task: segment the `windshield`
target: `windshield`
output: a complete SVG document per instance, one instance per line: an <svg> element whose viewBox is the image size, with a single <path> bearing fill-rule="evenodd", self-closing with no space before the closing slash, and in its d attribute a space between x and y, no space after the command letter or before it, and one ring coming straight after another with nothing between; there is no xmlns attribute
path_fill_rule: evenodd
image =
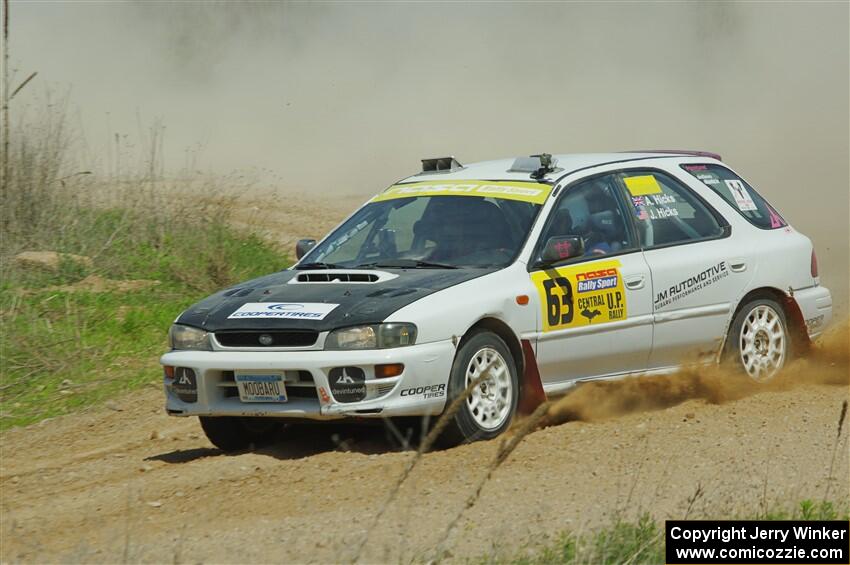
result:
<svg viewBox="0 0 850 565"><path fill-rule="evenodd" d="M480 268L503 267L511 263L523 244L540 207L537 203L493 197L439 195L410 197L371 202L362 208L305 257L296 268L308 268L312 266L354 268L384 267L415 268Z"/></svg>

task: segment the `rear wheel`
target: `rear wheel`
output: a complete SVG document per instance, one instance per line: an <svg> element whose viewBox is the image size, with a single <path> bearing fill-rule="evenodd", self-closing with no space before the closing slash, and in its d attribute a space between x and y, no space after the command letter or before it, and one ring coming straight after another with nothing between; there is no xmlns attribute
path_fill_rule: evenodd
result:
<svg viewBox="0 0 850 565"><path fill-rule="evenodd" d="M447 408L457 398L461 396L470 384L477 382L447 426L442 438L444 444L453 445L496 437L509 427L516 409L519 395L517 370L512 355L503 340L494 333L483 331L474 334L463 342L457 354L451 371Z"/></svg>
<svg viewBox="0 0 850 565"><path fill-rule="evenodd" d="M791 355L791 341L786 318L782 307L771 299L758 299L749 302L742 307L734 319L727 341L727 358L738 366L754 380L760 382L765 382L771 379L780 371Z"/></svg>
<svg viewBox="0 0 850 565"><path fill-rule="evenodd" d="M211 443L223 451L229 452L247 449L254 445L259 445L271 441L279 430L281 426L274 419L246 417L216 417L200 416L199 418L202 429Z"/></svg>

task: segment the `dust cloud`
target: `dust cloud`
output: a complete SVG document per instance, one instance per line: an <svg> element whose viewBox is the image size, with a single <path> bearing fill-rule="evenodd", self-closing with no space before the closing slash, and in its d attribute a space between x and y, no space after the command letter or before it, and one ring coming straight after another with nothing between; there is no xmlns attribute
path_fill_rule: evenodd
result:
<svg viewBox="0 0 850 565"><path fill-rule="evenodd" d="M166 170L197 169L214 172L251 171L272 186L322 195L373 192L416 170L421 157L453 154L463 162L541 152L585 152L651 148L697 148L717 151L776 205L794 226L815 239L823 281L833 289L840 312L847 311L848 241L849 70L848 3L671 3L457 4L435 3L268 4L12 2L12 63L19 78L38 70L40 84L60 91L70 87L75 119L85 132L90 169L115 167L109 146L117 139L142 145L147 125L157 119L163 126ZM19 109L34 99L30 93L15 99Z"/></svg>
<svg viewBox="0 0 850 565"><path fill-rule="evenodd" d="M829 330L807 353L793 361L775 378L765 383L758 383L728 366L711 366L686 369L670 375L624 379L619 381L599 381L579 385L574 391L556 402L549 408L546 424L550 425L573 421L598 421L631 413L668 408L687 400L700 399L712 404L721 404L765 392L783 391L806 385L833 385L847 387L850 382L850 324L845 322Z"/></svg>

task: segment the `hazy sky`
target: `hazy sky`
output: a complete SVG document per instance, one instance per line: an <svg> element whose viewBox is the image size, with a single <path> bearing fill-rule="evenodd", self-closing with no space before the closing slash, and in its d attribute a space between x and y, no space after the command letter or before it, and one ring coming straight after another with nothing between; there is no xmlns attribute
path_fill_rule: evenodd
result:
<svg viewBox="0 0 850 565"><path fill-rule="evenodd" d="M158 118L165 127L165 164L170 171L183 167L189 147L203 170L262 169L274 183L295 189L373 192L418 169L420 157L453 154L463 162L541 152L579 152L650 148L698 148L718 151L797 225L814 236L819 249L847 270L850 67L848 52L849 3L456 4L452 3L386 4L364 3L327 4L63 3L12 1L12 62L20 77L38 70L38 80L14 101L25 106L45 84L58 91L70 86L73 115L83 125L90 157L108 166L107 144L117 132L125 143L139 143L140 133Z"/></svg>

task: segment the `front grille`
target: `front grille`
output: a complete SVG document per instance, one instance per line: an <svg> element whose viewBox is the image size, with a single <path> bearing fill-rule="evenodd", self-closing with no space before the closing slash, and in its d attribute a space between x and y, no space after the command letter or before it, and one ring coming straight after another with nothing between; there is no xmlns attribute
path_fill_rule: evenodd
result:
<svg viewBox="0 0 850 565"><path fill-rule="evenodd" d="M215 336L217 341L224 347L308 347L315 344L319 335L317 331L284 330L286 331L232 331L216 332Z"/></svg>
<svg viewBox="0 0 850 565"><path fill-rule="evenodd" d="M287 386L286 391L288 397L291 398L318 399L318 394L316 388L312 386L308 387L304 386Z"/></svg>

